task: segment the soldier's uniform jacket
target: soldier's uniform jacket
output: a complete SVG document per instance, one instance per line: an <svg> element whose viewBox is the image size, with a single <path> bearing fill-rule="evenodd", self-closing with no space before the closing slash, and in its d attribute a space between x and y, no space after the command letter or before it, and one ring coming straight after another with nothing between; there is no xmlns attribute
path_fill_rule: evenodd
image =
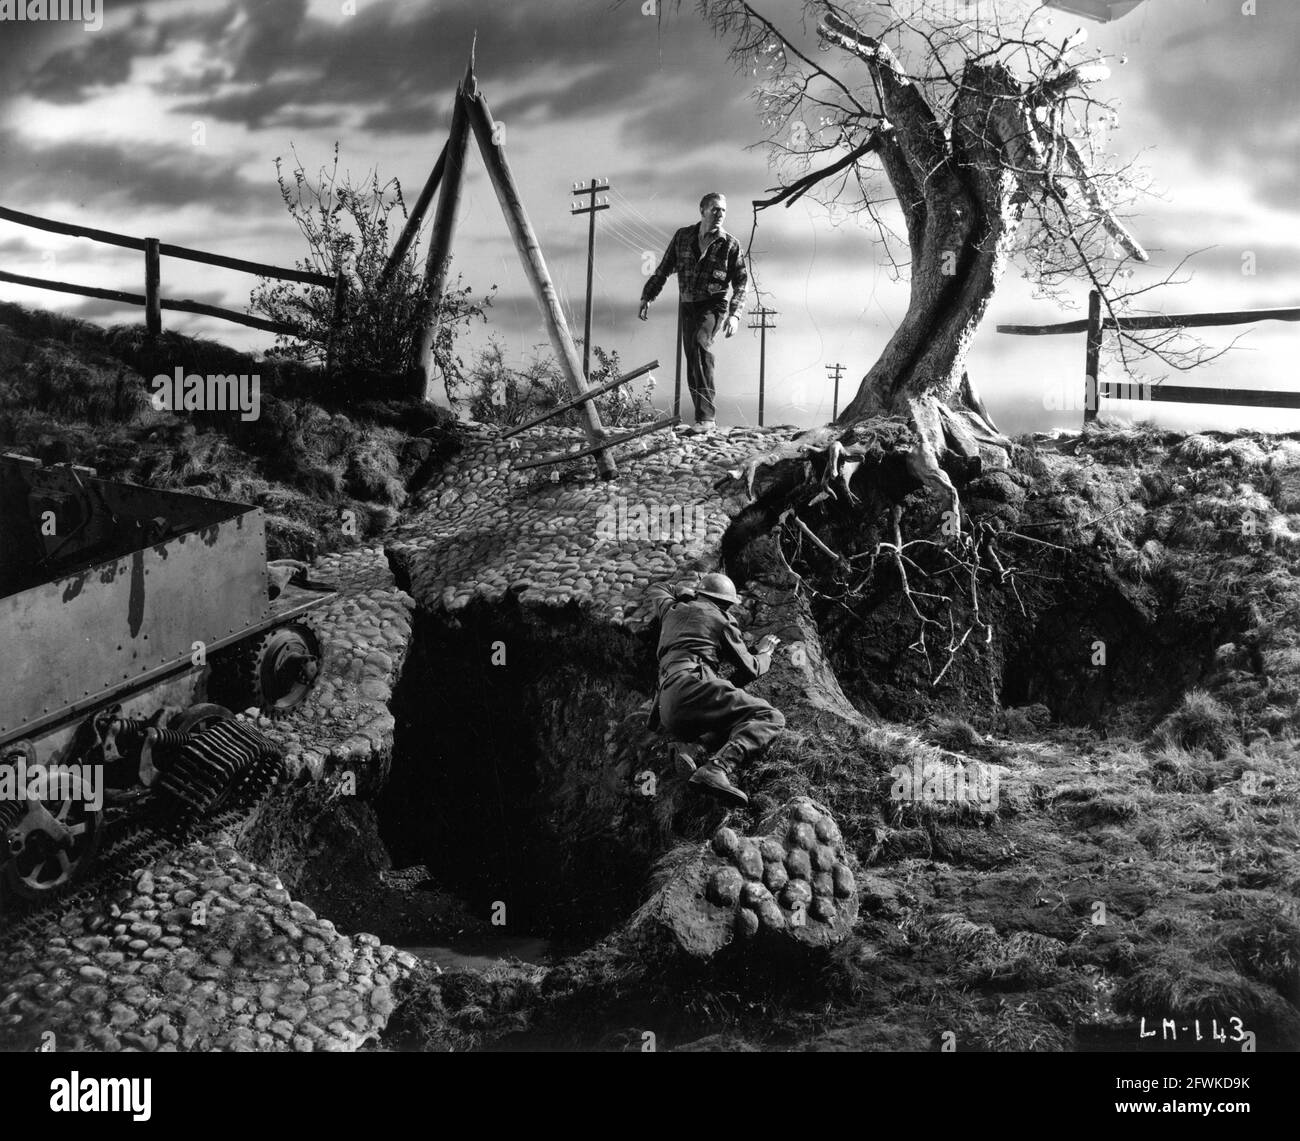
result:
<svg viewBox="0 0 1300 1141"><path fill-rule="evenodd" d="M662 625L658 645L659 684L677 672L703 665L715 673L723 659L734 663L738 671L733 680L733 685L742 686L766 672L767 664L748 650L735 621L706 598L677 599L664 585L654 585L647 590L647 597Z"/></svg>
<svg viewBox="0 0 1300 1141"><path fill-rule="evenodd" d="M766 673L771 661L770 655L754 656L745 644L735 620L705 598L696 598L692 595L679 598L661 584L646 590L646 597L659 620L659 690L663 689L664 682L680 673L693 672L702 680L712 680L746 706L753 703L766 704L748 696L741 700L736 691ZM736 664L736 672L729 683L718 679L718 668L721 660ZM659 694L656 690L647 725L651 729L659 729Z"/></svg>

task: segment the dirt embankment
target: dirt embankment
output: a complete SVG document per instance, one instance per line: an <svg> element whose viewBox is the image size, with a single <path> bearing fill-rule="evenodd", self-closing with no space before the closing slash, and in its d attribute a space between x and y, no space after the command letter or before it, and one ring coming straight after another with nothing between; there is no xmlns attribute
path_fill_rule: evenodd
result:
<svg viewBox="0 0 1300 1141"><path fill-rule="evenodd" d="M654 437L622 453L620 480L602 484L583 463L520 473L517 460L578 443L574 432L537 430L504 445L490 429L418 424L396 406L343 409L273 389L266 425L231 429L137 409L96 371L124 367L140 350L102 333L64 385L51 386L68 334L7 323L5 447L66 452L109 473L263 504L281 555L351 547L385 527L388 562L416 605L410 648L391 696L392 737L355 796L339 794L343 762L327 756L265 810L240 843L338 926L410 943L471 931L550 934L573 953L547 969L517 964L441 977L421 972L402 986L385 1041L394 1046L642 1048L649 1032L660 1047L960 1048L1177 1048L1181 1040L1140 1038L1141 1027L1200 1023L1275 1049L1300 1045L1296 734L1300 727L1300 444L1290 439L1101 428L1076 441L1025 440L1013 467L962 487L969 528L993 537L974 570L924 541L906 548L910 603L879 544L893 539L887 515L871 507L881 469L862 468L851 485L866 510L831 499L781 523L764 496L805 474L797 463L745 489L745 461L787 441L789 432L738 429L707 442ZM741 620L750 636L778 632L787 650L754 688L785 711L789 729L743 781L754 796L749 811L727 815L690 795L643 718L653 689L653 627L641 601L648 584L722 566L748 587ZM803 796L832 813L857 874L858 924L830 953L791 960L735 945L703 962L643 940L646 903L723 824L751 836L772 811ZM905 500L903 540L928 539L926 502ZM355 537L341 527L350 510L363 526Z"/></svg>
<svg viewBox="0 0 1300 1141"><path fill-rule="evenodd" d="M486 916L494 902L531 929L606 938L548 972L510 967L413 992L393 1034L408 1044L628 1045L650 1029L664 1045L683 1045L718 1028L753 1044L933 1048L951 1031L964 1048L1148 1046L1138 1027L1173 1018L1255 1032L1262 1049L1296 1043L1295 666L1296 443L1102 430L1067 451L1049 443L1021 454L1017 471L967 489L972 518L1000 518L1003 578L980 578L979 613L993 632L985 642L968 640L936 685L949 640L930 638L930 663L915 649L916 622L887 580L846 601L818 551L782 538L785 571L769 533L732 542L748 497L732 473L775 437L740 431L714 443L671 444L627 462L616 485L566 472L558 483L513 474L508 447L480 432L431 487L389 548L421 611L421 661L403 715L413 749L395 762L386 837ZM654 889L679 846L705 845L723 814L691 799L641 719L651 691L652 628L636 599L668 557L679 573L718 566L721 550L752 595L742 619L752 637L774 630L801 647L753 687L786 711L789 730L745 781L754 803L725 821L743 832L790 796L807 795L832 810L863 873L863 916L854 935L826 961L765 976L761 955L723 956L707 968L645 955L620 924ZM611 549L598 529L605 506L668 505L694 496L727 519L694 542L627 529ZM997 803L938 796L898 797L899 771L992 773ZM827 544L852 557L874 540L830 513L808 521ZM947 589L957 636L975 609L969 590ZM555 449L565 437L536 435L520 455ZM913 589L943 572L919 555Z"/></svg>

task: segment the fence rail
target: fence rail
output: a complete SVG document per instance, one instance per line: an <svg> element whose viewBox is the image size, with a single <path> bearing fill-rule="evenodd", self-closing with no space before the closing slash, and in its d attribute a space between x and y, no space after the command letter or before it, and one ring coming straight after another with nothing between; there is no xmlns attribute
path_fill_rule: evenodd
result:
<svg viewBox="0 0 1300 1141"><path fill-rule="evenodd" d="M141 295L0 271L1 282L142 306L146 309L146 326L150 335L161 334L161 310L170 310L208 316L266 331L327 343L330 350L326 368L333 369L333 342L346 305L346 276L292 269L165 243L155 238L143 238L52 220L0 206L0 220L50 232L89 239L96 242L142 251L145 255L145 295ZM305 333L295 326L188 299L166 299L161 296L160 259L164 256L332 289L333 305L330 331L325 336Z"/></svg>
<svg viewBox="0 0 1300 1141"><path fill-rule="evenodd" d="M1300 408L1300 391L1164 385L1098 383L1099 357L1105 330L1151 330L1194 327L1209 327L1251 323L1262 320L1300 321L1300 308L1285 308L1126 317L1102 317L1099 292L1089 292L1089 318L1047 325L998 324L998 333L1027 336L1086 333L1084 396L1084 424L1096 420L1099 397L1258 407Z"/></svg>

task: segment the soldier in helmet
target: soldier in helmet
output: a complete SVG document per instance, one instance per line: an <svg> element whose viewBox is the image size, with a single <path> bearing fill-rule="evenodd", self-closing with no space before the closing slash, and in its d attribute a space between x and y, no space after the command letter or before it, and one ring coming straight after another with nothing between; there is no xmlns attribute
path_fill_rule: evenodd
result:
<svg viewBox="0 0 1300 1141"><path fill-rule="evenodd" d="M739 601L733 581L724 574L707 574L695 588L679 588L675 593L662 585L651 587L646 595L662 625L658 645L659 685L649 727L662 726L680 742L701 742L718 749L710 761L694 770L689 782L731 804L745 805L749 797L732 783L733 772L759 753L785 725L784 716L767 702L744 691L743 685L767 672L779 639L770 634L762 639L752 655L728 609ZM716 675L722 658L736 665L736 685Z"/></svg>

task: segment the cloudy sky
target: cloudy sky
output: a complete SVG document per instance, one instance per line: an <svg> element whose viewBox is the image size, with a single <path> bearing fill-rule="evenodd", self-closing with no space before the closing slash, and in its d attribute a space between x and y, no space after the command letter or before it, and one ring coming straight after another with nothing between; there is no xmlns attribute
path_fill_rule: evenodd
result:
<svg viewBox="0 0 1300 1141"><path fill-rule="evenodd" d="M413 200L446 134L453 91L477 32L477 72L575 334L581 335L587 221L569 215L572 182L596 176L612 181L611 209L599 214L593 338L632 366L659 357L657 404L672 401L673 283L646 325L634 319L647 251L656 261L673 229L697 219L696 202L707 189L728 194L728 229L748 241L751 202L776 183L764 154L750 75L738 75L689 2L661 20L613 0L102 0L102 26L0 21L0 204L43 216L286 265L303 255L302 242L278 195L272 161L294 149L311 171L329 159L335 141L351 174L399 178ZM1115 150L1143 158L1163 196L1147 201L1130 224L1160 274L1195 249L1191 283L1153 297L1153 307L1171 312L1300 305L1300 78L1300 5L1287 0L1146 0L1135 12L1106 26L1055 11L1053 38L1086 25L1092 47L1128 56L1100 92L1121 104ZM842 361L841 407L906 308L906 286L892 282L868 233L803 200L792 208L764 211L751 253L767 304L780 313L767 345L767 422L807 425L829 419L832 394L823 365ZM1083 384L1083 336L1028 338L996 334L997 322L1045 323L1079 317L1038 299L1014 270L1005 280L972 351L970 369L999 425L1011 432L1079 424L1081 413L1048 407ZM454 266L477 291L499 287L490 328L519 362L547 340L482 165L472 145ZM143 274L138 253L0 223L0 267L16 273L141 292ZM1172 382L1295 390L1299 327L1266 321L1226 358ZM758 334L743 330L719 348L719 420L754 423L758 389ZM246 275L163 259L163 293L245 309L251 281ZM1161 404L1154 418L1175 426L1300 428L1300 413ZM0 284L0 299L54 308L106 324L141 316L109 303ZM270 335L207 319L165 312L165 326L255 349L270 345ZM795 34L799 9L794 0L758 0L756 7ZM860 64L828 54L818 60L856 83ZM1115 412L1148 414L1144 407L1114 402ZM1257 272L1242 273L1248 251Z"/></svg>

